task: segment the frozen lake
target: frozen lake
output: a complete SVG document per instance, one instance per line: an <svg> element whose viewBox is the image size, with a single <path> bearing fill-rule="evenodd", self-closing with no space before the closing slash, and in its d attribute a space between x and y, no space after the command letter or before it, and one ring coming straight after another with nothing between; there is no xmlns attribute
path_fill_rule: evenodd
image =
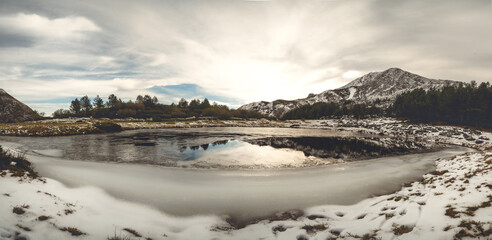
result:
<svg viewBox="0 0 492 240"><path fill-rule="evenodd" d="M53 137L4 137L5 141L16 142L22 146L32 155L57 157L69 160L146 164L177 167L223 168L253 168L257 169L274 168L287 168L328 164L397 153L406 149L395 149L378 146L368 140L361 140L369 136L359 135L350 135L346 132L312 129L259 128L198 128L194 129L167 129L127 131L119 133ZM370 136L375 139L380 136Z"/></svg>
<svg viewBox="0 0 492 240"><path fill-rule="evenodd" d="M227 214L239 221L246 221L256 218L266 217L276 212L327 204L353 204L368 197L397 190L403 183L420 179L423 174L433 170L436 158L447 158L472 149L455 147L435 152L394 156L311 167L292 168L310 159L333 162L350 151L373 152L383 152L387 150L353 140L339 140L346 133L318 130L237 128L205 129L185 129L132 131L114 134L45 138L1 138L29 151L28 156L42 176L55 179L72 187L89 185L99 187L116 197L153 206L167 213L180 216L211 214ZM182 168L187 164L191 167L200 162L200 168ZM286 165L291 168L280 168Z"/></svg>

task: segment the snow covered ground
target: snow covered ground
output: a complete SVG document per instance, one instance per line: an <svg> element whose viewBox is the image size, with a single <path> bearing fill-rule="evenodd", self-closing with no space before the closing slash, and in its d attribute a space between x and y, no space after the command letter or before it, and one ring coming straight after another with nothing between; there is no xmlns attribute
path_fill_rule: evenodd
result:
<svg viewBox="0 0 492 240"><path fill-rule="evenodd" d="M0 239L39 239L68 239L72 237L76 239L104 239L115 236L134 236L122 229L126 228L133 229L146 238L157 239L196 239L196 235L208 238L214 234L210 229L216 224L222 224L221 220L215 216L201 216L185 218L172 217L150 207L113 198L103 191L95 187L69 188L54 180L46 179L46 183L36 180L30 181L26 179L20 181L16 178L6 176L0 179L1 194L0 199L1 204L0 215ZM25 213L19 215L12 212L15 207L23 208ZM67 231L61 230L72 228L72 232L77 233L74 229L80 231L81 236L75 236Z"/></svg>
<svg viewBox="0 0 492 240"><path fill-rule="evenodd" d="M193 169L157 167L152 165L144 165L79 161L42 157L30 157L40 175L57 180L71 187L90 186L98 187L119 198L154 206L167 213L182 216L210 214L221 215L226 214L236 221L247 222L253 219L266 218L280 211L305 208L322 204L354 204L372 195L390 193L400 189L402 183L419 180L423 174L433 169L435 159L439 157L443 158L470 151L468 148L455 148L434 152L397 156L308 168L247 170L241 169Z"/></svg>
<svg viewBox="0 0 492 240"><path fill-rule="evenodd" d="M95 187L70 188L52 179L43 181L12 177L7 173L2 173L0 179L0 239L171 239L454 239L487 239L492 237L492 150L491 133L446 126L442 127L406 124L392 119L360 120L341 119L337 120L299 121L287 123L309 128L335 128L341 131L360 131L413 139L456 144L476 148L477 152L466 153L447 159L436 160L436 170L423 176L421 181L406 184L396 193L369 198L352 205L333 205L315 206L299 211L280 213L276 216L238 229L230 225L223 216L208 215L188 217L174 217L149 206L114 198L104 191Z"/></svg>

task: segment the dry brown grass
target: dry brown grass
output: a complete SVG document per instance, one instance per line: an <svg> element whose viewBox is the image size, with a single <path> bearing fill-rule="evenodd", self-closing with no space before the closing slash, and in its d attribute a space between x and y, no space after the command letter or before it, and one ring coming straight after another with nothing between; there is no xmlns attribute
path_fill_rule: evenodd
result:
<svg viewBox="0 0 492 240"><path fill-rule="evenodd" d="M74 213L76 211L72 209L65 209L64 212L65 215L69 215Z"/></svg>
<svg viewBox="0 0 492 240"><path fill-rule="evenodd" d="M394 214L392 213L380 213L379 216L385 216L386 219L390 219L390 218L394 217Z"/></svg>
<svg viewBox="0 0 492 240"><path fill-rule="evenodd" d="M382 238L377 238L377 231L375 231L371 233L367 233L363 235L362 236L349 233L347 233L349 237L356 239L369 240L379 240ZM337 239L339 238L335 238L333 239Z"/></svg>
<svg viewBox="0 0 492 240"><path fill-rule="evenodd" d="M40 221L45 221L49 219L52 219L50 218L52 217L43 215L41 216L40 216L37 218L39 222Z"/></svg>
<svg viewBox="0 0 492 240"><path fill-rule="evenodd" d="M457 210L453 207L449 206L447 206L445 213L445 215L450 217L453 218L458 218L460 213L461 212L455 211Z"/></svg>
<svg viewBox="0 0 492 240"><path fill-rule="evenodd" d="M309 234L313 234L317 232L326 230L327 228L327 226L323 224L319 224L317 225L306 225L301 228L302 229L307 230L305 231Z"/></svg>
<svg viewBox="0 0 492 240"><path fill-rule="evenodd" d="M136 231L136 230L129 228L123 228L123 230L130 233L136 237L141 237L143 236Z"/></svg>
<svg viewBox="0 0 492 240"><path fill-rule="evenodd" d="M367 214L363 214L357 217L357 219L360 219L358 220L363 219L365 218Z"/></svg>
<svg viewBox="0 0 492 240"><path fill-rule="evenodd" d="M487 208L492 206L492 195L488 195L488 200L487 200L483 202L478 205L473 206L465 207L466 211L463 213L469 216L475 216L475 213L478 209L483 208Z"/></svg>
<svg viewBox="0 0 492 240"><path fill-rule="evenodd" d="M28 232L32 230L28 227L23 226L19 224L16 224L17 227L23 230Z"/></svg>
<svg viewBox="0 0 492 240"><path fill-rule="evenodd" d="M453 177L451 178L450 178L443 182L445 183L443 184L454 183L456 179L457 178Z"/></svg>
<svg viewBox="0 0 492 240"><path fill-rule="evenodd" d="M453 227L449 225L447 226L443 229L444 232L445 230L445 232L450 230L450 229Z"/></svg>
<svg viewBox="0 0 492 240"><path fill-rule="evenodd" d="M275 235L279 232L283 232L287 230L287 228L282 225L277 225L279 226L272 227L272 231Z"/></svg>
<svg viewBox="0 0 492 240"><path fill-rule="evenodd" d="M122 130L138 129L159 128L210 127L245 126L268 127L283 126L282 122L270 121L265 123L246 120L234 120L233 123L227 123L217 120L202 120L198 121L194 119L167 119L162 122L149 122L143 119L85 119L77 121L66 119L58 122L52 121L43 121L12 123L0 123L0 135L19 136L57 136L80 135L85 134L100 133L101 129L96 128L95 125L99 123L108 123L121 125ZM177 123L183 124L179 126ZM136 123L136 125L131 124Z"/></svg>
<svg viewBox="0 0 492 240"><path fill-rule="evenodd" d="M319 218L323 219L321 218L326 218L326 216L321 215L317 215L313 214L315 215L310 215L306 217L310 220L314 220Z"/></svg>
<svg viewBox="0 0 492 240"><path fill-rule="evenodd" d="M0 135L19 136L54 136L71 135L84 134L91 133L95 131L91 124L84 122L77 123L63 122L23 122L19 123L0 123Z"/></svg>
<svg viewBox="0 0 492 240"><path fill-rule="evenodd" d="M461 228L461 230L456 233L454 237L454 239L472 238L482 239L482 237L485 239L491 239L487 237L490 237L492 234L492 224L490 223L484 223L471 220L464 220L457 226ZM485 225L489 225L487 229Z"/></svg>
<svg viewBox="0 0 492 240"><path fill-rule="evenodd" d="M430 174L438 176L440 176L445 175L443 174L450 172L447 170L444 170L440 171L434 171L430 172Z"/></svg>
<svg viewBox="0 0 492 240"><path fill-rule="evenodd" d="M467 178L471 178L479 174L487 171L492 170L492 165L491 167L487 167L481 168L476 169L470 172L465 174L466 179Z"/></svg>
<svg viewBox="0 0 492 240"><path fill-rule="evenodd" d="M478 209L491 207L492 205L492 195L488 195L488 200L485 201L477 205L473 206L464 207L465 211L457 211L456 208L449 205L447 206L446 207L445 215L450 217L452 218L456 218L460 217L461 214L464 214L468 216L475 216L475 213Z"/></svg>
<svg viewBox="0 0 492 240"><path fill-rule="evenodd" d="M413 229L413 227L411 227L403 225L395 225L393 228L393 233L398 236L401 235L411 232Z"/></svg>
<svg viewBox="0 0 492 240"><path fill-rule="evenodd" d="M399 195L397 196L391 197L386 200L390 201L392 200L397 202L399 202L397 201L403 200L405 201L409 199L409 196L403 195Z"/></svg>
<svg viewBox="0 0 492 240"><path fill-rule="evenodd" d="M62 227L64 228L59 228L59 230L68 232L73 236L78 236L85 235L87 234L83 232L78 229L79 228L73 227Z"/></svg>
<svg viewBox="0 0 492 240"><path fill-rule="evenodd" d="M115 232L114 236L106 238L108 239L106 240L130 240L132 239L128 236L117 236Z"/></svg>
<svg viewBox="0 0 492 240"><path fill-rule="evenodd" d="M16 154L16 155L4 150L0 145L0 170L6 170L11 173L11 176L16 177L24 177L27 172L27 177L34 179L40 179L38 174L33 168L31 163L27 160L23 154ZM6 175L6 171L2 171L2 176Z"/></svg>
<svg viewBox="0 0 492 240"><path fill-rule="evenodd" d="M25 210L21 207L16 206L15 208L14 206L12 212L18 215L21 215L25 213Z"/></svg>

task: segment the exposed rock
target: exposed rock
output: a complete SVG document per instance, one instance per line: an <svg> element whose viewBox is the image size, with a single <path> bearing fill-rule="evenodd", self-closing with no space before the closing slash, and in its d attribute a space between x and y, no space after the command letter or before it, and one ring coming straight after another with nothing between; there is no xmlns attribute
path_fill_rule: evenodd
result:
<svg viewBox="0 0 492 240"><path fill-rule="evenodd" d="M0 122L20 122L34 120L40 117L37 114L30 108L26 105L16 99L2 89L0 89Z"/></svg>

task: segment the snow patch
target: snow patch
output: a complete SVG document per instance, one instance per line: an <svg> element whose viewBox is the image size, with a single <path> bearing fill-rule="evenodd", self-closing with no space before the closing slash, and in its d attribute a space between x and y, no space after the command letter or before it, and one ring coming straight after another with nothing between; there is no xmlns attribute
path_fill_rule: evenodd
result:
<svg viewBox="0 0 492 240"><path fill-rule="evenodd" d="M349 100L353 98L357 90L356 88L352 87L350 88L349 89L350 93L347 99Z"/></svg>

